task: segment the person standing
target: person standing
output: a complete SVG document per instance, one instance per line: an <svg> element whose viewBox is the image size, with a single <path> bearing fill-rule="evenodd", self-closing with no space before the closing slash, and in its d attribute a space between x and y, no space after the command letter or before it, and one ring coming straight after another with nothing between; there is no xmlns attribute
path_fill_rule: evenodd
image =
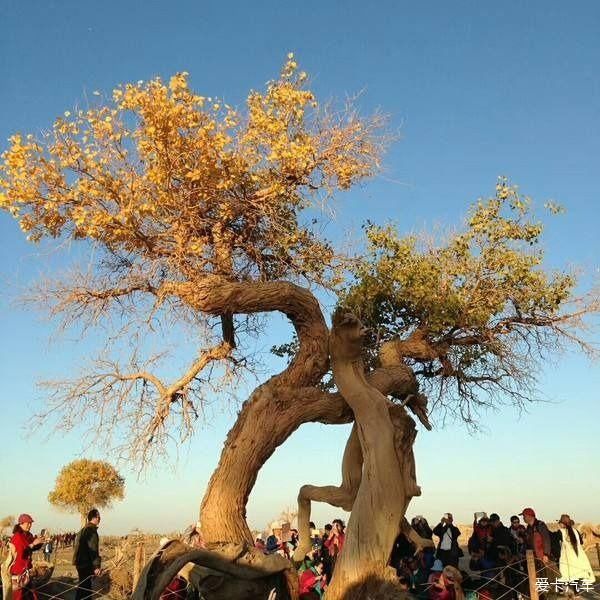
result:
<svg viewBox="0 0 600 600"><path fill-rule="evenodd" d="M36 600L37 596L30 584L30 577L29 572L32 567L32 556L33 552L40 549L45 541L44 537L34 537L31 531L33 520L29 514L24 513L19 516L18 521L13 530L13 535L10 540L9 547L10 553L12 558L9 570L12 588L12 596L13 600Z"/></svg>
<svg viewBox="0 0 600 600"><path fill-rule="evenodd" d="M520 514L523 518L526 525L526 546L527 550L532 550L535 558L537 577L546 579L552 582L556 580L558 573L558 569L552 558L552 542L550 533L545 523L537 518L535 511L531 508L524 508Z"/></svg>
<svg viewBox="0 0 600 600"><path fill-rule="evenodd" d="M516 515L512 515L510 518L511 524L510 528L510 532L513 538L516 549L516 553L519 557L524 556L525 552L526 536L526 530L524 526L520 523L520 518Z"/></svg>
<svg viewBox="0 0 600 600"><path fill-rule="evenodd" d="M335 564L343 548L345 540L345 531L344 533L345 526L342 520L336 518L332 523L332 529L327 539L323 544L327 548L331 561L332 574L335 568Z"/></svg>
<svg viewBox="0 0 600 600"><path fill-rule="evenodd" d="M53 543L53 542L51 538L47 540L43 546L43 549L44 559L46 562L50 562L53 551L54 550Z"/></svg>
<svg viewBox="0 0 600 600"><path fill-rule="evenodd" d="M394 568L395 568L398 576L401 574L404 564L408 558L414 556L416 548L415 547L403 532L400 532L396 538L391 552L389 564Z"/></svg>
<svg viewBox="0 0 600 600"><path fill-rule="evenodd" d="M97 530L101 519L98 509L93 509L88 512L86 525L81 529L76 538L74 545L73 564L75 565L78 575L78 584L76 592L75 600L83 600L93 595L92 584L93 577L101 575L101 558L99 552L99 538Z"/></svg>
<svg viewBox="0 0 600 600"><path fill-rule="evenodd" d="M331 534L333 526L328 522L324 527L324 532L321 541L320 554L323 561L324 569L324 573L326 577L327 582L330 582L331 580L333 569L333 562L332 557L329 552L327 542Z"/></svg>
<svg viewBox="0 0 600 600"><path fill-rule="evenodd" d="M458 543L458 539L461 534L460 530L453 524L453 515L450 513L445 513L440 522L433 530L433 534L439 538L439 542L437 550L436 557L441 560L442 564L445 566L449 565L457 568L461 554L461 551Z"/></svg>
<svg viewBox="0 0 600 600"><path fill-rule="evenodd" d="M527 549L533 550L535 557L545 565L549 564L551 557L551 541L549 531L545 523L537 518L535 511L531 508L524 508L521 514L526 524L526 541Z"/></svg>
<svg viewBox="0 0 600 600"><path fill-rule="evenodd" d="M491 530L489 541L488 557L493 563L495 567L506 565L513 555L516 546L514 540L508 528L504 526L498 514L492 513L489 519Z"/></svg>
<svg viewBox="0 0 600 600"><path fill-rule="evenodd" d="M587 583L595 583L595 577L589 560L581 543L581 536L578 530L573 526L573 522L568 514L562 514L559 520L559 524L561 537L561 548L559 568L562 579L567 581L582 580Z"/></svg>

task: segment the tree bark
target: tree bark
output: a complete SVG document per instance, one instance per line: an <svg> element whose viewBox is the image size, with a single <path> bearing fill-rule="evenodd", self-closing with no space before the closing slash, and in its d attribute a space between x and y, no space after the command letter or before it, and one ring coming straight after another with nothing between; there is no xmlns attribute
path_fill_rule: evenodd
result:
<svg viewBox="0 0 600 600"><path fill-rule="evenodd" d="M210 314L245 314L269 311L281 311L291 320L299 340L298 352L286 369L258 388L244 404L236 422L227 437L218 466L209 483L200 511L202 534L207 542L253 542L246 520L246 503L260 469L273 452L300 424L293 414L283 410L285 402L280 397L279 390L283 388L297 388L316 385L329 367L327 342L328 330L318 302L310 291L287 282L239 283L216 280L208 280L199 286L190 286L186 294L186 301L197 309Z"/></svg>
<svg viewBox="0 0 600 600"><path fill-rule="evenodd" d="M252 536L246 521L246 505L260 469L277 448L303 423L316 422L327 424L338 424L351 423L354 419L352 411L339 393L327 393L315 387L295 388L280 387L272 379L258 388L244 404L233 427L227 436L218 465L209 482L200 510L200 518L203 537L208 542L252 542ZM416 384L412 372L405 366L376 369L367 379L384 394L395 392L402 395L413 393Z"/></svg>
<svg viewBox="0 0 600 600"><path fill-rule="evenodd" d="M298 499L298 528L300 536L300 542L294 554L294 560L301 561L311 548L309 523L311 514L311 502L324 502L350 513L362 479L363 458L355 422L345 449L342 465L342 484L338 486L321 486L303 485L300 489ZM405 428L403 407L395 404L389 404L390 417L395 428L395 438L396 452L400 460L406 460L410 480L407 484L407 489L412 490L412 496L418 496L422 492L417 484L416 469L412 448L416 433L411 425ZM433 546L431 540L421 537L404 518L402 522L402 531L415 545L419 550ZM421 421L429 425L426 413Z"/></svg>
<svg viewBox="0 0 600 600"><path fill-rule="evenodd" d="M202 533L206 542L253 542L246 520L246 504L260 469L272 454L301 424L306 422L347 423L353 420L352 412L340 394L329 394L315 387L329 368L329 332L317 301L308 290L287 282L238 283L212 279L195 286L191 284L184 291L179 287L178 292L193 308L214 315L281 311L291 320L299 340L299 351L286 369L259 387L243 405L236 422L228 435L217 467L210 480L201 506L200 515ZM409 368L402 364L376 370L371 375L372 383L385 394L397 390L411 393L416 392L416 379Z"/></svg>
<svg viewBox="0 0 600 600"><path fill-rule="evenodd" d="M287 368L275 378L280 385L301 387L317 384L329 368L327 340L328 330L318 301L310 291L292 283L283 281L263 282L231 282L215 276L205 278L199 283L178 283L171 292L167 285L164 294L174 293L194 309L207 314L229 317L236 314L251 314L265 312L281 312L289 318L293 325L299 340L299 350Z"/></svg>
<svg viewBox="0 0 600 600"><path fill-rule="evenodd" d="M359 321L351 315L338 314L334 318L334 327L331 334L330 349L334 377L339 390L353 410L363 457L362 477L349 520L344 547L337 561L332 582L327 592L327 600L339 600L351 597L362 598L369 592L366 587L385 583L393 579L392 570L387 567L393 543L402 526L406 509L411 498L421 492L416 484L412 451L415 434L414 421L402 410L390 411L387 398L367 381L360 356L364 331Z"/></svg>
<svg viewBox="0 0 600 600"><path fill-rule="evenodd" d="M318 417L313 411L303 415L300 406L305 399L300 395L290 402L290 397L281 390L276 390L272 384L267 383L257 389L243 407L225 442L218 465L209 482L201 507L200 516L202 535L207 542L254 542L246 520L246 504L260 469L276 449L306 420L305 416ZM333 403L329 421L346 422L352 417L343 402ZM312 403L308 402L307 411Z"/></svg>
<svg viewBox="0 0 600 600"><path fill-rule="evenodd" d="M152 556L144 568L137 586L132 595L132 600L159 600L166 587L179 573L201 593L215 600L265 600L271 589L276 588L278 600L297 600L298 580L294 569L286 559L277 555L266 556L243 544L221 546L210 549L193 549L178 541L171 541Z"/></svg>

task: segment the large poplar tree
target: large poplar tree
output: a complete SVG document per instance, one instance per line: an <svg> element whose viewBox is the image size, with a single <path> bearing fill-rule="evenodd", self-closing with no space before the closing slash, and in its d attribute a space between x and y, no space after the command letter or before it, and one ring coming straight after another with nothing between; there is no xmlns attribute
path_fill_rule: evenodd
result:
<svg viewBox="0 0 600 600"><path fill-rule="evenodd" d="M574 275L544 271L539 241L543 226L532 220L529 202L502 179L493 196L474 205L463 230L439 242L400 236L392 226L367 225L365 256L351 257L339 252L322 236L322 213L335 193L377 174L386 139L383 119L320 106L291 55L278 80L248 95L246 109L240 111L191 91L186 74L122 86L90 108L65 112L43 136L14 134L0 166L0 206L13 214L30 240L80 241L95 248L90 266L59 279L41 282L34 295L68 326L112 326L104 352L78 376L53 383L48 415L58 415L68 427L84 415L99 415L92 427L95 434L140 463L149 462L167 447L172 434L183 441L194 431L206 399L230 391L240 376L254 367L250 345L264 332L266 314L278 312L288 317L295 332L284 350L291 357L285 369L260 384L242 405L200 506L201 529L207 542L253 543L246 519L246 504L261 466L303 422L354 423L345 452L340 486L302 486L299 495L299 519L306 543L311 501L325 501L351 511L347 540L326 598L338 600L353 590L359 595L362 583L390 579L386 561L412 496L419 494L412 449L417 429L410 413L430 429L427 401L474 424L479 408L504 402L521 404L531 400L537 359L545 352L572 341L587 351L584 316L598 308L595 296L574 299ZM163 349L152 355L145 353L155 331L183 324L199 349L175 379L167 380L159 367ZM320 288L338 293L339 303L331 332L314 291Z"/></svg>

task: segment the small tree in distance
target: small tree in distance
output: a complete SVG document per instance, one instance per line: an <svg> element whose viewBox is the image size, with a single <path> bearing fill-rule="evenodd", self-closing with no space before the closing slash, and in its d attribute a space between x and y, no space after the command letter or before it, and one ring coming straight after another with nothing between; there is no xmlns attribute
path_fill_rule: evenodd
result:
<svg viewBox="0 0 600 600"><path fill-rule="evenodd" d="M103 508L111 506L113 501L123 499L125 482L123 478L112 465L104 461L97 461L86 459L80 459L71 462L62 469L58 475L54 489L48 494L48 499L51 504L67 512L78 513L81 517L82 524L85 524L87 512L92 508Z"/></svg>
<svg viewBox="0 0 600 600"><path fill-rule="evenodd" d="M8 515L1 519L0 520L0 533L4 533L4 531L12 526L16 521L16 519L14 515Z"/></svg>

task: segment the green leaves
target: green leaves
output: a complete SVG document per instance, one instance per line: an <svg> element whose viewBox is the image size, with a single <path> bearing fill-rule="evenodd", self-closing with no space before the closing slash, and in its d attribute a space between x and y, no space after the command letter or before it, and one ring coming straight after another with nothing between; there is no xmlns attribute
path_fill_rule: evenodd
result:
<svg viewBox="0 0 600 600"><path fill-rule="evenodd" d="M507 314L515 303L528 314L554 314L569 296L575 282L571 274L550 274L540 268L543 258L543 251L531 247L538 244L544 227L530 218L530 200L519 196L517 189L501 182L494 198L478 201L471 209L465 230L436 245L413 236L401 237L394 227L369 224L366 228L368 248L365 260L359 264L354 274L357 282L345 290L341 303L356 311L364 318L377 318L376 327L387 326L390 334L399 334L413 326L425 327L432 336L443 335L453 328L466 329L492 326L495 320Z"/></svg>
<svg viewBox="0 0 600 600"><path fill-rule="evenodd" d="M464 229L441 241L410 235L402 237L392 225L379 226L368 222L365 228L368 246L364 258L355 263L353 282L340 294L340 304L347 310L355 312L372 331L371 347L367 351L372 361L376 361L377 345L384 341L397 339L402 356L433 386L437 377L439 393L444 389L445 401L449 400L448 382L454 381L458 404L479 402L477 391L514 393L516 383L532 375L525 365L551 343L568 337L560 324L570 327L569 314L564 312L577 281L571 273L551 273L542 267L544 255L539 245L544 226L533 218L530 199L522 195L502 177L497 184L495 197L478 200L470 209ZM467 420L471 419L470 413L460 415Z"/></svg>

